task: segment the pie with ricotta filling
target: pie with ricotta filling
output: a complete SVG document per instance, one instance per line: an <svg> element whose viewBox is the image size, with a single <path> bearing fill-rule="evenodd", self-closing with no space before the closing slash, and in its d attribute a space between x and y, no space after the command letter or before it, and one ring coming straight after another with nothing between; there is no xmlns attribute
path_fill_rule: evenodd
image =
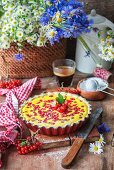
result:
<svg viewBox="0 0 114 170"><path fill-rule="evenodd" d="M90 112L91 108L90 104L83 98L75 94L68 93L64 92L46 92L48 93L43 93L39 95L33 96L35 97L30 98L21 105L20 110L20 117L21 115L22 119L26 121L26 123L29 123L34 126L35 125L37 125L40 129L40 127L51 128L51 127L56 128L60 127L73 126L73 124L79 124L80 121L84 121L85 119L89 117Z"/></svg>

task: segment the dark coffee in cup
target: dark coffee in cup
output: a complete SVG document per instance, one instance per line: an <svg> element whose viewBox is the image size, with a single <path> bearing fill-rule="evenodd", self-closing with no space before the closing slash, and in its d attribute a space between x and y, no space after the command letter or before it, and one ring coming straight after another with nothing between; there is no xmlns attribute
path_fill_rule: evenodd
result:
<svg viewBox="0 0 114 170"><path fill-rule="evenodd" d="M75 72L74 68L69 66L59 66L55 68L54 71L54 75L55 75L59 86L61 86L66 87L71 86L73 78L73 76Z"/></svg>

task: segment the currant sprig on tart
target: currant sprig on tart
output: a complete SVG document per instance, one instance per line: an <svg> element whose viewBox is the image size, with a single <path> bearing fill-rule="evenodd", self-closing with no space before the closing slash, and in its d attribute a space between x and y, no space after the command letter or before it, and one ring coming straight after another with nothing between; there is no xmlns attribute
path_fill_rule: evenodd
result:
<svg viewBox="0 0 114 170"><path fill-rule="evenodd" d="M74 94L80 94L80 90L76 89L78 88L74 88L64 87L65 88L61 87L57 87L59 88L51 89L47 89L47 92L51 92L49 91L54 92L64 92Z"/></svg>

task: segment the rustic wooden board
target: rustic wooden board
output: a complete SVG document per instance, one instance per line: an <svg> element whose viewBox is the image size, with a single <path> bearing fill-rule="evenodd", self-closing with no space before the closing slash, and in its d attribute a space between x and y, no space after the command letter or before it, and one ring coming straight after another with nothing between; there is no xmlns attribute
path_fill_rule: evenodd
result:
<svg viewBox="0 0 114 170"><path fill-rule="evenodd" d="M48 136L40 134L38 134L34 137L39 140L43 143L43 149L55 148L68 146L72 145L70 144L73 143L73 140L75 136L75 133L72 133L72 134L60 136ZM95 127L89 135L86 141L85 140L86 144L88 142L92 142L98 140L98 139L100 135L96 128ZM31 130L31 135L35 135L34 134Z"/></svg>

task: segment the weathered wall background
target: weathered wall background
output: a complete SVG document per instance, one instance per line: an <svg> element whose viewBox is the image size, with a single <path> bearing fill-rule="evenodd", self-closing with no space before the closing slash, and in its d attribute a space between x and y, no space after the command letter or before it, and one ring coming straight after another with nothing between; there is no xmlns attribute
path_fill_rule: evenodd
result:
<svg viewBox="0 0 114 170"><path fill-rule="evenodd" d="M83 0L83 2L87 3L86 8L85 8L87 13L90 13L91 9L96 9L97 13L104 16L113 22L114 22L114 0Z"/></svg>
<svg viewBox="0 0 114 170"><path fill-rule="evenodd" d="M110 20L114 23L114 0L79 0L85 3L86 4L88 4L85 7L86 13L89 14L92 9L96 9L97 13L103 16L104 16ZM76 39L71 39L73 40L68 40L67 47L68 45L67 51L67 55L66 57L68 58L75 59L75 53Z"/></svg>

